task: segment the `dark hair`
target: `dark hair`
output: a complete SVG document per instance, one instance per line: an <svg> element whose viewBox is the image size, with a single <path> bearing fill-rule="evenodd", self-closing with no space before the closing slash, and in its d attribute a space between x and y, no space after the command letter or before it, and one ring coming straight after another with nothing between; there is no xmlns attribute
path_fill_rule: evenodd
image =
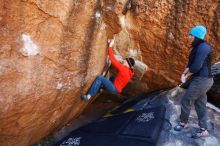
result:
<svg viewBox="0 0 220 146"><path fill-rule="evenodd" d="M133 72L133 67L135 64L135 60L133 58L129 57L130 58L126 58L126 60L129 66L132 70Z"/></svg>
<svg viewBox="0 0 220 146"><path fill-rule="evenodd" d="M192 43L191 44L192 47L196 47L200 44L204 42L205 42L205 41L196 37L195 37Z"/></svg>

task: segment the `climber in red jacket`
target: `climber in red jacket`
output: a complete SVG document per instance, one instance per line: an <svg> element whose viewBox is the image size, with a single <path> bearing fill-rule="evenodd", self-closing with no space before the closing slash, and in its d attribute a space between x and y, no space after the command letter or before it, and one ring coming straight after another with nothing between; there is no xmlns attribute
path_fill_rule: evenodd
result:
<svg viewBox="0 0 220 146"><path fill-rule="evenodd" d="M111 93L115 94L120 93L122 92L123 88L127 85L129 81L133 76L134 75L133 68L135 64L135 62L133 58L127 58L120 63L114 56L112 46L113 48L114 40L111 40L109 44L108 53L110 59L114 68L117 70L117 74L113 81L111 81L103 76L99 75L93 83L88 93L89 94L82 94L82 98L86 101L87 101L98 92L101 87L104 86L104 90L105 89Z"/></svg>

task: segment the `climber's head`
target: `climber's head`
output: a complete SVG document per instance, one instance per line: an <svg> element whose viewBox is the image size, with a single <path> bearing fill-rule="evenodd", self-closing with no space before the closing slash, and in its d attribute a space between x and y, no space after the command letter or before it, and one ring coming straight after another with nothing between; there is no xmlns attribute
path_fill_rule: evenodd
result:
<svg viewBox="0 0 220 146"><path fill-rule="evenodd" d="M196 38L203 40L204 40L204 39L206 35L207 31L205 27L206 26L202 26L198 25L194 27L190 30L189 35L190 33L190 35L195 37Z"/></svg>

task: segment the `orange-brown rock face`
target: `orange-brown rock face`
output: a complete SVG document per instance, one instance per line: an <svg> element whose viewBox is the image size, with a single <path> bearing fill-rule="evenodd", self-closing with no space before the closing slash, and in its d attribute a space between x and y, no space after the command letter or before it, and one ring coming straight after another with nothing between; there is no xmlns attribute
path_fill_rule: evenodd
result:
<svg viewBox="0 0 220 146"><path fill-rule="evenodd" d="M137 1L139 12L138 16L134 15L134 11L128 10L125 16L122 13L126 0L89 0L80 0L76 1L70 0L58 0L54 1L48 0L0 0L0 101L0 142L2 146L13 145L25 146L32 144L41 138L61 127L78 116L87 104L80 99L80 94L88 89L95 77L102 72L106 58L106 46L107 38L115 38L116 43L115 47L116 51L124 57L129 56L133 56L137 59L142 61L148 66L148 70L145 74L141 81L134 81L128 86L139 92L145 90L155 90L172 86L177 83L186 63L189 50L187 38L189 29L197 24L206 25L209 32L207 38L212 44L215 49L215 60L219 60L220 56L219 54L220 22L220 4L217 0L209 1L205 0L197 1L178 1L166 0L158 1L148 0L150 1L141 0Z"/></svg>

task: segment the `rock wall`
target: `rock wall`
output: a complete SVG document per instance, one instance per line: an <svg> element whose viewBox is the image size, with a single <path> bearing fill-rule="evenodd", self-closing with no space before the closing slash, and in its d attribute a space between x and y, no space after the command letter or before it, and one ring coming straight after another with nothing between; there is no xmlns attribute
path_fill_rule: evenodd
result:
<svg viewBox="0 0 220 146"><path fill-rule="evenodd" d="M84 102L80 99L80 94L87 91L95 77L102 72L105 63L106 57L107 38L115 38L116 43L115 47L115 51L124 57L128 56L132 56L148 65L148 69L141 81L139 80L133 80L126 91L147 91L170 87L177 84L181 73L184 69L189 51L189 43L187 39L189 29L197 24L202 24L207 26L208 32L207 40L212 44L215 49L215 61L220 59L220 49L218 44L220 36L220 2L217 0L177 0L161 0L157 1L149 0L137 0L138 14L134 15L134 11L129 9L125 16L122 13L127 0L79 0L75 1L71 0L58 0L54 1L48 0L0 0L0 101L0 142L2 146L13 145L26 146L34 143L41 138L56 130L78 116L88 104Z"/></svg>
<svg viewBox="0 0 220 146"><path fill-rule="evenodd" d="M214 77L214 83L212 87L207 94L208 96L208 101L214 104L216 104L214 105L220 108L220 62L215 63L212 67L212 74L214 75L213 79Z"/></svg>

